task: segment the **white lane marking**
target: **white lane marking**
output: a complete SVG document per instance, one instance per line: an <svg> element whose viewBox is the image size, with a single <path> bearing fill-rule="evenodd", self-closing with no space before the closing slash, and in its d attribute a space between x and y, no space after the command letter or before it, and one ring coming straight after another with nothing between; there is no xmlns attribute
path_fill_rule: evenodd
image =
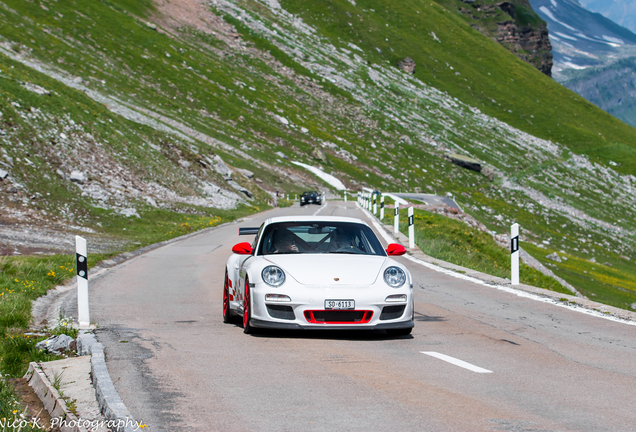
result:
<svg viewBox="0 0 636 432"><path fill-rule="evenodd" d="M312 216L315 216L321 211L325 208L327 207L328 203L326 200L323 205L317 210L316 209L316 213L315 211Z"/></svg>
<svg viewBox="0 0 636 432"><path fill-rule="evenodd" d="M422 352L421 353L434 357L452 364L466 369L478 373L493 373L492 371L485 369L463 361L447 355L435 352Z"/></svg>
<svg viewBox="0 0 636 432"><path fill-rule="evenodd" d="M636 326L636 321L629 320L605 314L599 311L575 306L560 302L550 297L545 297L509 287L488 282L435 265L406 254L403 257L415 263L435 271L441 273L477 284L509 293L524 298L564 308L569 310L604 319L619 323ZM387 243L392 243L395 241L381 226L373 215L356 203L359 208L369 217L373 225Z"/></svg>

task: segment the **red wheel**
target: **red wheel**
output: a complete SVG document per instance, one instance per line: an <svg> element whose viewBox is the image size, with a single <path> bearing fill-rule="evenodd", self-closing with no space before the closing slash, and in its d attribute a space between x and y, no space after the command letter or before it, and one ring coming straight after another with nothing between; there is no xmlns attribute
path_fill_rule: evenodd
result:
<svg viewBox="0 0 636 432"><path fill-rule="evenodd" d="M232 315L231 315L229 299L229 291L228 274L226 269L224 281L223 296L223 323L227 323L231 322Z"/></svg>
<svg viewBox="0 0 636 432"><path fill-rule="evenodd" d="M245 334L250 334L253 329L250 324L251 312L249 282L247 278L245 280L245 293L243 303L243 326Z"/></svg>

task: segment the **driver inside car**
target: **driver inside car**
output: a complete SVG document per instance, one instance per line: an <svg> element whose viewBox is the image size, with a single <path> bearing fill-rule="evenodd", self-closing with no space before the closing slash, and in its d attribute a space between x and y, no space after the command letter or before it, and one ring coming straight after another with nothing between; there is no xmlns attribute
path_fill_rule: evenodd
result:
<svg viewBox="0 0 636 432"><path fill-rule="evenodd" d="M296 253L300 252L299 247L295 244L294 235L293 233L286 229L278 229L274 234L273 245L274 249L271 253L289 253L291 252Z"/></svg>
<svg viewBox="0 0 636 432"><path fill-rule="evenodd" d="M332 231L329 251L332 252L341 251L341 252L345 251L349 249L354 250L360 250L355 244L354 238L349 231L341 228Z"/></svg>

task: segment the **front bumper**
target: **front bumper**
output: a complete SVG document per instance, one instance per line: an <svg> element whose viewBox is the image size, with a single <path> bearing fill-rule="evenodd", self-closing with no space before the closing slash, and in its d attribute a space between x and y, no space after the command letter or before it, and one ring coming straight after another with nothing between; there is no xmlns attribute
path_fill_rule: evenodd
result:
<svg viewBox="0 0 636 432"><path fill-rule="evenodd" d="M412 290L408 284L398 289L387 288L379 289L376 285L364 286L322 287L297 285L293 287L275 289L259 282L252 290L252 310L250 324L255 327L285 329L345 330L404 329L414 327ZM358 315L355 320L327 319L324 307L325 301L334 299L355 300L355 309L349 311ZM265 296L269 293L282 294L291 297L291 302L276 302L266 301ZM406 302L386 302L387 295L406 295ZM396 313L389 311L391 307L401 309ZM272 306L278 309L273 314Z"/></svg>

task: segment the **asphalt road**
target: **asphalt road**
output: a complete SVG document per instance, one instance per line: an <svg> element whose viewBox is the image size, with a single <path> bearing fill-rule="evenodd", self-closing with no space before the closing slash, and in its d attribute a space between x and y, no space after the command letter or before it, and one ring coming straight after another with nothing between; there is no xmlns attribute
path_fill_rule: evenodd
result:
<svg viewBox="0 0 636 432"><path fill-rule="evenodd" d="M445 204L452 208L455 208L459 210L462 210L453 198L435 195L426 194L420 193L390 193L406 200L414 200L423 202L428 205L438 205Z"/></svg>
<svg viewBox="0 0 636 432"><path fill-rule="evenodd" d="M90 284L91 319L99 325L96 338L106 346L107 365L117 391L137 421L145 422L152 431L634 431L636 421L636 327L530 300L438 273L401 258L415 278L416 326L410 337L390 338L383 332L268 332L245 336L239 324L222 324L222 297L223 267L233 245L246 239L237 235L239 224L233 224L156 249L121 264ZM325 207L311 206L277 209L258 215L240 226L258 226L266 217L287 214L341 215L365 217L354 203L330 202Z"/></svg>

